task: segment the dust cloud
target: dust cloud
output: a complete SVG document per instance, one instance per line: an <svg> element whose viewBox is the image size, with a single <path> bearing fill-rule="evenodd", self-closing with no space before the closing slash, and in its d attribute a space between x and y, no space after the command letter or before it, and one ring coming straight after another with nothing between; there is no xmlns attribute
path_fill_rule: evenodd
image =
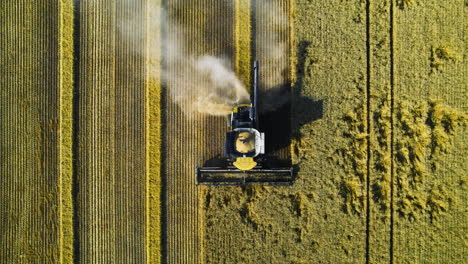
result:
<svg viewBox="0 0 468 264"><path fill-rule="evenodd" d="M234 105L244 103L250 103L250 97L246 87L242 83L235 73L231 66L233 64L227 57L217 57L206 54L196 54L196 48L192 47L193 41L189 39L190 29L172 19L162 10L162 16L163 26L165 30L165 34L163 34L163 49L165 52L165 66L161 75L164 83L168 89L169 94L174 102L178 104L187 113L197 112L212 115L227 115L231 112Z"/></svg>
<svg viewBox="0 0 468 264"><path fill-rule="evenodd" d="M182 46L187 41L183 33L185 29L169 20L166 20L166 27L171 29L163 40L163 50L165 50L165 66L161 74L162 80L167 87L169 94L174 102L178 104L187 113L197 112L213 115L226 115L230 113L234 105L244 103L250 103L250 97L246 88L239 79L230 65L233 65L228 58L216 57L209 55L197 55L189 53L190 48Z"/></svg>
<svg viewBox="0 0 468 264"><path fill-rule="evenodd" d="M215 56L211 54L199 52L204 48L197 46L204 45L194 38L199 32L193 32L193 26L180 23L177 17L168 14L165 9L153 4L148 4L148 29L160 29L160 52L153 51L151 46L143 56L150 56L149 60L158 61L162 58L162 67L154 67L149 69L150 75L157 79L161 79L167 91L167 95L190 117L195 113L203 113L211 115L227 115L232 111L232 107L237 104L250 103L249 87L242 83L233 68L232 56ZM263 110L270 111L286 103L289 97L284 94L280 88L285 86L288 79L283 76L288 72L289 63L288 40L285 34L288 34L288 17L285 9L270 1L264 1L257 4L255 19L262 22L257 24L258 28L252 33L256 34L254 43L256 52L260 59L260 81L261 99L260 106ZM138 46L138 43L144 43L144 34L150 34L151 30L145 32L141 29L127 28L135 20L142 19L137 17L123 17L119 27L121 32ZM142 52L140 47L138 52Z"/></svg>

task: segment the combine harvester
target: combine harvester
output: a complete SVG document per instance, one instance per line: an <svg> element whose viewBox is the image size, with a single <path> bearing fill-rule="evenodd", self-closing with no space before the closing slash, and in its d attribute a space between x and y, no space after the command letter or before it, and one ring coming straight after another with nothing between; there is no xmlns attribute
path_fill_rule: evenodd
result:
<svg viewBox="0 0 468 264"><path fill-rule="evenodd" d="M228 127L232 130L226 133L225 149L224 154L224 167L208 167L196 168L196 172L197 184L204 185L243 185L251 183L274 184L292 184L294 177L293 168L274 168L274 158L270 158L265 155L265 134L258 131L258 115L257 111L258 97L258 73L259 69L257 60L253 64L254 71L253 86L254 90L251 104L241 104L234 106L232 113L227 118Z"/></svg>

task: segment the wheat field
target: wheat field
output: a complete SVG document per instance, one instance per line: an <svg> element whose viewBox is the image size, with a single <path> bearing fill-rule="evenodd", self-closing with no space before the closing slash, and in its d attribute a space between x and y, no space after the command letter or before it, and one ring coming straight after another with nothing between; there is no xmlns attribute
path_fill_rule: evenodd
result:
<svg viewBox="0 0 468 264"><path fill-rule="evenodd" d="M402 0L380 1L237 0L229 1L204 0L34 1L0 2L0 263L463 263L466 258L467 146L466 38L465 1L414 1ZM233 76L237 85L251 91L253 59L260 62L260 128L266 135L267 153L279 158L278 165L295 167L296 179L292 186L196 186L195 167L211 164L222 156L226 126L225 116L205 114L211 109L204 97L212 79L200 75L200 63L209 61Z"/></svg>

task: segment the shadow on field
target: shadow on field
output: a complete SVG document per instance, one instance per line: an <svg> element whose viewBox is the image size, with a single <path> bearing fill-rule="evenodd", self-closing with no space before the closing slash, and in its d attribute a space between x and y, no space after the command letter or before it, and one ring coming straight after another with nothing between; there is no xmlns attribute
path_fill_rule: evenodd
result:
<svg viewBox="0 0 468 264"><path fill-rule="evenodd" d="M323 99L319 100L314 100L308 97L302 96L302 90L304 86L304 82L306 73L306 62L308 54L307 49L312 43L308 41L300 41L298 47L297 58L298 56L298 62L296 66L296 74L297 80L292 90L293 91L292 100L292 118L291 123L292 127L291 129L293 138L297 138L300 137L300 128L304 125L322 118L324 113L323 112Z"/></svg>
<svg viewBox="0 0 468 264"><path fill-rule="evenodd" d="M285 153L282 155L276 155L276 154L289 147L292 140L300 137L300 128L304 125L319 119L323 118L323 100L315 100L301 95L305 77L305 62L307 58L307 48L312 43L305 41L300 41L297 54L298 60L296 67L297 80L293 88L288 84L280 85L266 91L264 90L259 91L259 131L265 133L265 148L268 158L270 166L275 167L288 167L292 165L289 153ZM219 155L203 163L205 167L226 167L227 163L223 156Z"/></svg>
<svg viewBox="0 0 468 264"><path fill-rule="evenodd" d="M281 101L287 98L284 103L272 111L260 111L259 124L260 122L260 130L266 134L266 147L269 152L275 152L289 146L292 140L300 137L300 128L304 125L319 119L323 118L323 100L314 100L308 97L302 96L302 92L305 76L305 62L307 58L307 49L311 42L300 41L297 54L298 58L298 63L296 66L296 71L297 81L291 89L289 84L285 84L281 86L260 93L260 106L262 106L262 98L269 101L270 104L274 103L274 98Z"/></svg>

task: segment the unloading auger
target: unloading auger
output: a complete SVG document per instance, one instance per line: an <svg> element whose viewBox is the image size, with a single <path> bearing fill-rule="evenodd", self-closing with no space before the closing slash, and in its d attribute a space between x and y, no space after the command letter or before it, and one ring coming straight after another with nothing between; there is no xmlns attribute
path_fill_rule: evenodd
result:
<svg viewBox="0 0 468 264"><path fill-rule="evenodd" d="M228 127L232 130L226 133L226 138L224 151L225 167L208 167L196 168L196 174L197 184L208 185L242 185L252 183L277 184L292 184L294 178L293 172L293 168L275 168L271 161L265 154L265 133L259 131L258 126L258 115L257 111L258 97L258 75L259 69L258 62L255 61L253 67L254 72L253 81L253 96L251 99L252 104L240 104L233 107L232 113L228 115L227 119ZM279 120L277 125L281 125L281 120Z"/></svg>

